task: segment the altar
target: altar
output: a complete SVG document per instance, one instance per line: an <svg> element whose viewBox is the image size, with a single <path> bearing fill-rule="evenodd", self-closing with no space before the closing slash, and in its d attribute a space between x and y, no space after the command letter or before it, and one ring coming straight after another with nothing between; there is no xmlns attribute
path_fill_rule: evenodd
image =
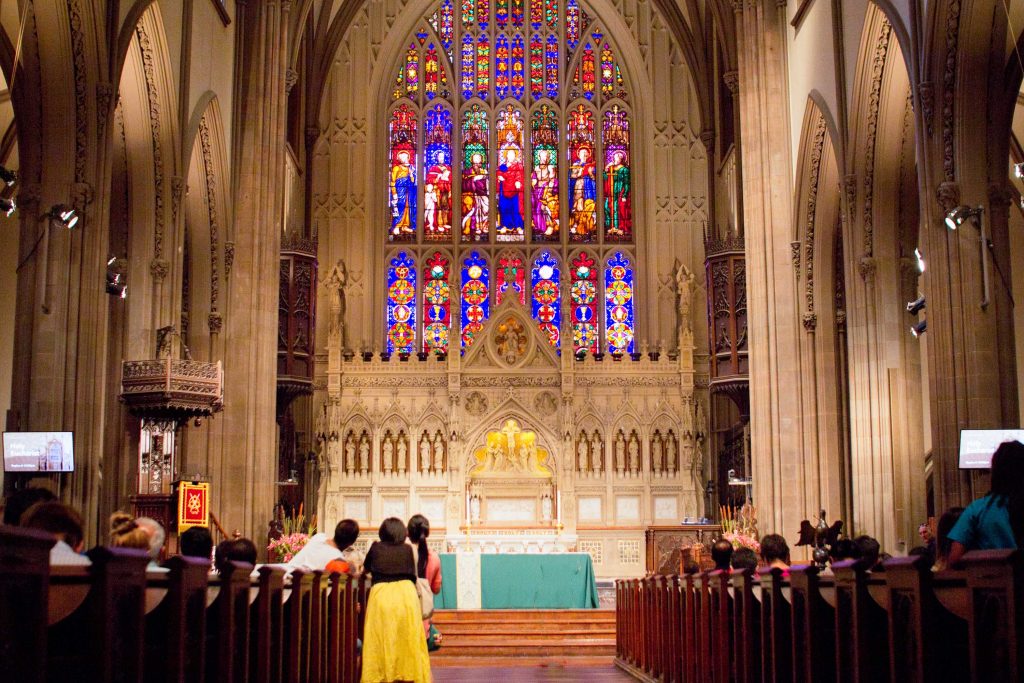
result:
<svg viewBox="0 0 1024 683"><path fill-rule="evenodd" d="M555 553L539 554L462 552L441 554L442 590L435 597L435 609L566 609L597 608L599 604L595 574L591 556L586 553Z"/></svg>

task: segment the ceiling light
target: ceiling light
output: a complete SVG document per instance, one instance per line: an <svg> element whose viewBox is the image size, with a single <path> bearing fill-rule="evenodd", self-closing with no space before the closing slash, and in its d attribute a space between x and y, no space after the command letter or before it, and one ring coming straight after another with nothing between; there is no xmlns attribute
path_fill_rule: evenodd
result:
<svg viewBox="0 0 1024 683"><path fill-rule="evenodd" d="M919 337L926 332L927 328L927 320L921 320L911 326L911 332L914 337Z"/></svg>
<svg viewBox="0 0 1024 683"><path fill-rule="evenodd" d="M16 172L8 169L4 166L0 166L0 180L8 187L13 186L17 181L18 176Z"/></svg>
<svg viewBox="0 0 1024 683"><path fill-rule="evenodd" d="M0 198L0 212L7 216L11 216L16 209L16 204L14 200L5 198Z"/></svg>
<svg viewBox="0 0 1024 683"><path fill-rule="evenodd" d="M973 218L980 217L983 212L983 207L973 208L963 205L955 208L948 212L944 220L946 227L950 230L956 230L967 220Z"/></svg>
<svg viewBox="0 0 1024 683"><path fill-rule="evenodd" d="M926 300L924 294L919 294L919 296L916 300L906 303L906 311L911 314L916 314L921 310L926 308Z"/></svg>

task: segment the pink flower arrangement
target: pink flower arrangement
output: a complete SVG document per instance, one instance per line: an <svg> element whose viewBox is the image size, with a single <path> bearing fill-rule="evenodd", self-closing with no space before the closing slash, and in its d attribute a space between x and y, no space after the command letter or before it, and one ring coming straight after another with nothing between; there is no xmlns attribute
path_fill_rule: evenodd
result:
<svg viewBox="0 0 1024 683"><path fill-rule="evenodd" d="M722 534L722 538L730 542L735 550L744 547L760 554L760 544L754 537L736 532L728 531Z"/></svg>
<svg viewBox="0 0 1024 683"><path fill-rule="evenodd" d="M275 557L278 562L288 562L305 546L309 539L309 535L301 532L294 532L290 534L282 535L280 538L271 540L268 546L268 551Z"/></svg>

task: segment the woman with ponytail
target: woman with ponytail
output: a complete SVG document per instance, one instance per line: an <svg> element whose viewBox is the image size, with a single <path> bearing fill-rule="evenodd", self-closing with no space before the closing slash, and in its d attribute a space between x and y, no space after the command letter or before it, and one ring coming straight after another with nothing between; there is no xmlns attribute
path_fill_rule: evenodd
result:
<svg viewBox="0 0 1024 683"><path fill-rule="evenodd" d="M949 566L955 565L968 550L1011 549L1024 546L1024 445L1017 441L1003 442L994 453L991 465L991 486L988 495L974 501L964 511L948 535L952 543L948 561Z"/></svg>
<svg viewBox="0 0 1024 683"><path fill-rule="evenodd" d="M441 589L442 581L440 559L438 555L429 550L427 542L430 531L429 521L420 513L410 518L407 526L409 542L413 546L418 579L425 579L434 595L438 594ZM432 620L428 618L423 620L425 633L429 635Z"/></svg>

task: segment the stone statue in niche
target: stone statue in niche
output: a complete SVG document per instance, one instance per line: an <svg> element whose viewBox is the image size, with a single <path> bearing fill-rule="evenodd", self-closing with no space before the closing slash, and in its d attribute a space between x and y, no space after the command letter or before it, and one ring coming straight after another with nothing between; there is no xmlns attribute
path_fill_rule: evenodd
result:
<svg viewBox="0 0 1024 683"><path fill-rule="evenodd" d="M343 260L339 260L331 270L324 281L324 285L328 293L329 315L329 336L338 340L342 349L346 349L345 328L346 297L345 290L348 284L348 275L346 266Z"/></svg>
<svg viewBox="0 0 1024 683"><path fill-rule="evenodd" d="M440 434L435 435L432 457L433 455L433 468L435 472L440 473L443 469L443 463L442 459L443 455L443 443Z"/></svg>
<svg viewBox="0 0 1024 683"><path fill-rule="evenodd" d="M577 444L577 453L578 467L581 472L588 472L590 469L585 441L581 439Z"/></svg>
<svg viewBox="0 0 1024 683"><path fill-rule="evenodd" d="M639 449L637 441L635 439L631 439L628 446L629 454L629 468L631 472L639 472Z"/></svg>
<svg viewBox="0 0 1024 683"><path fill-rule="evenodd" d="M621 433L616 439L614 446L615 452L615 460L616 470L621 474L625 468L625 443Z"/></svg>
<svg viewBox="0 0 1024 683"><path fill-rule="evenodd" d="M550 522L552 518L552 504L551 495L548 493L544 493L541 499L541 517L543 522Z"/></svg>
<svg viewBox="0 0 1024 683"><path fill-rule="evenodd" d="M366 439L360 441L359 452L359 468L361 473L365 474L368 472L369 460L369 443Z"/></svg>
<svg viewBox="0 0 1024 683"><path fill-rule="evenodd" d="M400 435L397 440L397 451L396 468L400 473L404 473L406 471L407 455L407 446L404 438Z"/></svg>
<svg viewBox="0 0 1024 683"><path fill-rule="evenodd" d="M383 471L386 473L390 473L393 468L394 446L389 435L383 442Z"/></svg>
<svg viewBox="0 0 1024 683"><path fill-rule="evenodd" d="M355 446L352 440L349 440L346 445L345 450L345 469L348 474L352 473L354 469L355 455Z"/></svg>
<svg viewBox="0 0 1024 683"><path fill-rule="evenodd" d="M677 260L675 276L677 299L678 327L680 333L685 330L692 331L691 326L691 311L692 293L695 276L686 266Z"/></svg>
<svg viewBox="0 0 1024 683"><path fill-rule="evenodd" d="M418 446L420 463L419 467L420 471L425 473L429 471L431 454L429 441L426 434L424 433Z"/></svg>
<svg viewBox="0 0 1024 683"><path fill-rule="evenodd" d="M707 431L707 422L705 413L701 403L697 402L695 410L694 431L695 436L699 439L703 439Z"/></svg>
<svg viewBox="0 0 1024 683"><path fill-rule="evenodd" d="M675 437L670 434L668 438L665 439L666 461L666 469L669 474L674 474L677 469Z"/></svg>

